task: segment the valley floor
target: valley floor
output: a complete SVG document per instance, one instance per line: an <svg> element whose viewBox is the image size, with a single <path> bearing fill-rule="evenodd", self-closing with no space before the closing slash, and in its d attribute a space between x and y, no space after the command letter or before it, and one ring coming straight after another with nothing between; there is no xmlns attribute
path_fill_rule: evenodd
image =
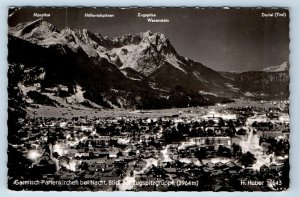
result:
<svg viewBox="0 0 300 197"><path fill-rule="evenodd" d="M230 108L239 108L247 106L251 107L264 108L270 108L279 106L285 103L278 101L254 101L250 100L236 99L235 102L226 104L217 104L212 106L181 108L162 109L156 110L140 110L118 109L104 109L90 108L78 105L71 106L67 107L57 107L41 105L35 105L39 107L37 108L27 107L28 114L33 117L48 117L46 118L55 117L61 117L68 118L84 116L91 117L120 117L124 116L133 117L148 117L150 118L166 116L171 116L175 114L179 114L183 116L197 117L207 114L213 110L217 111L221 111Z"/></svg>

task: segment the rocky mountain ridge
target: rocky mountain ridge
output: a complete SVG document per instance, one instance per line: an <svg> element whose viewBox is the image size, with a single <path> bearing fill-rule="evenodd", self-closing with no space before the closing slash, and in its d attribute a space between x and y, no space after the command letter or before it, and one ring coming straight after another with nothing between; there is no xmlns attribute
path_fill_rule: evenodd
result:
<svg viewBox="0 0 300 197"><path fill-rule="evenodd" d="M245 92L239 88L238 77L232 78L215 71L197 62L191 60L178 54L170 41L164 34L147 31L133 35L129 34L114 38L103 37L100 33L93 33L85 29L81 30L69 28L60 30L42 18L31 22L21 23L14 27L10 27L8 36L9 88L10 98L14 98L17 89L18 94L22 94L23 101L29 103L48 104L62 106L77 104L91 107L126 108L159 108L182 107L213 104L217 102L229 102L231 98L242 96Z"/></svg>

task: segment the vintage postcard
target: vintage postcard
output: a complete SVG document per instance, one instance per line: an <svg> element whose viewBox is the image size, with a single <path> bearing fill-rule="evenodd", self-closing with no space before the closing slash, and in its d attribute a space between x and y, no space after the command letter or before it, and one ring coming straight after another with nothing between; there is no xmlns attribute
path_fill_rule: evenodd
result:
<svg viewBox="0 0 300 197"><path fill-rule="evenodd" d="M9 190L53 191L243 191L286 191L289 187L289 132L289 10L285 8L133 8L69 7L10 7L8 12L8 186Z"/></svg>

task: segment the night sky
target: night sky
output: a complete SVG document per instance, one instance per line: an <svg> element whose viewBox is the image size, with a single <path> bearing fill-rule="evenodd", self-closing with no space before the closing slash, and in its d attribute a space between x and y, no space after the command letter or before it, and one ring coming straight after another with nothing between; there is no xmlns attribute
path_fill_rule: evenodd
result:
<svg viewBox="0 0 300 197"><path fill-rule="evenodd" d="M235 71L239 72L253 70L260 70L265 67L278 65L288 60L289 52L289 14L287 9L249 9L244 8L236 9L224 9L216 8L212 9L190 8L148 8L146 9L138 8L125 9L113 8L23 8L14 13L8 20L9 26L14 26L19 23L38 19L33 17L33 13L50 13L51 17L44 19L55 25L59 30L68 27L81 29L85 28L92 32L100 33L104 36L113 37L125 34L133 34L146 31L159 32L164 33L169 39L179 54L202 63L207 66L216 70L223 71ZM156 19L169 19L170 23L148 23L146 18L141 18L137 17L137 13L151 13L156 14ZM84 13L89 13L114 14L115 18L85 18ZM287 17L261 17L262 12L265 13L285 12Z"/></svg>

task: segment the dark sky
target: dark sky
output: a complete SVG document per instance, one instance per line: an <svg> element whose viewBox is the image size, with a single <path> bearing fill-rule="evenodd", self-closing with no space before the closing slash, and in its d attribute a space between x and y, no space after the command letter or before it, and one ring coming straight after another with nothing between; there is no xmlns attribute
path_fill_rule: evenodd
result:
<svg viewBox="0 0 300 197"><path fill-rule="evenodd" d="M9 25L13 26L21 22L35 20L32 13L50 13L51 17L44 19L60 29L65 27L69 27L81 29L85 28L92 32L96 32L109 37L120 36L124 34L133 34L149 30L153 32L160 32L165 34L170 40L179 54L190 58L216 70L229 71L237 71L260 70L264 67L278 65L288 60L289 52L289 14L288 10L282 9L251 9L247 8L233 9L207 8L203 9L199 8L133 8L129 9L109 8L22 8L14 13L9 19ZM156 14L157 19L165 18L169 19L170 23L148 23L146 18L137 17L137 13L151 13ZM115 18L85 18L84 13L89 13L114 14ZM262 13L274 13L276 12L286 12L286 17L261 17Z"/></svg>

